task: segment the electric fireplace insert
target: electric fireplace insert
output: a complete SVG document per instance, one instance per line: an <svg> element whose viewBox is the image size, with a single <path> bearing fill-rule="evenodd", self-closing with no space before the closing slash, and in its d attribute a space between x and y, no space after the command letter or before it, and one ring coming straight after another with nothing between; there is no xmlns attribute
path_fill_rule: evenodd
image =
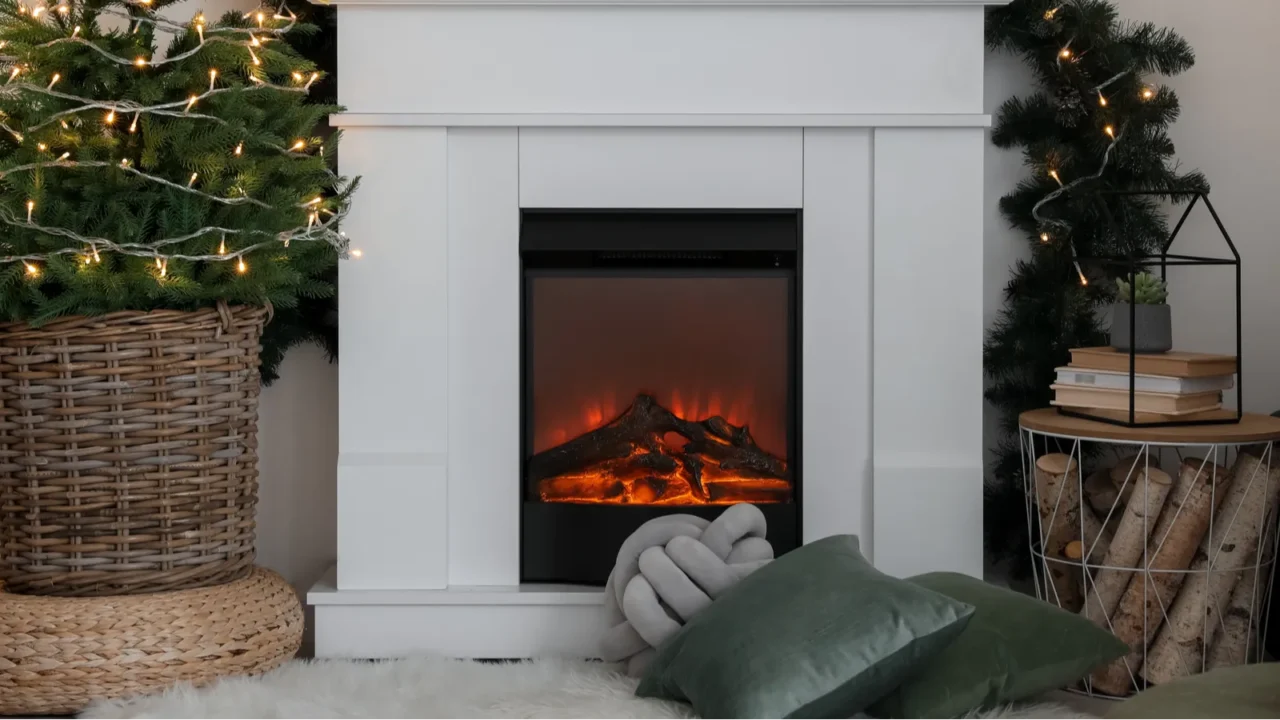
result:
<svg viewBox="0 0 1280 720"><path fill-rule="evenodd" d="M800 538L799 357L800 211L523 211L521 223L522 299L522 508L521 581L604 584L623 540L647 519L681 512L712 519L731 503L752 502L766 514L769 539L778 555L797 546Z"/></svg>

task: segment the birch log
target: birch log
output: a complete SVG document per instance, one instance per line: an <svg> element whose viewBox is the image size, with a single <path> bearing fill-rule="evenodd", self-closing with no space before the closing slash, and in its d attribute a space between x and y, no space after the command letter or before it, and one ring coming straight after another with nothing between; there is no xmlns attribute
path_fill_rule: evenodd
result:
<svg viewBox="0 0 1280 720"><path fill-rule="evenodd" d="M1259 627L1254 617L1255 593L1259 573L1253 571L1245 572L1232 595L1231 601L1224 614L1223 626L1209 653L1207 664L1209 670L1246 664L1255 653L1258 640Z"/></svg>
<svg viewBox="0 0 1280 720"><path fill-rule="evenodd" d="M1129 655L1095 672L1092 676L1094 689L1113 695L1125 695L1132 689L1134 680L1141 668L1146 647L1159 629L1166 609L1172 602L1184 577L1182 571L1188 568L1208 529L1216 501L1221 499L1229 479L1226 468L1196 459L1187 459L1182 464L1179 475L1149 542L1147 571L1135 573L1111 618L1112 632L1132 649Z"/></svg>
<svg viewBox="0 0 1280 720"><path fill-rule="evenodd" d="M1111 480L1110 475L1112 468L1102 468L1089 475L1084 482L1083 489L1087 503L1099 518L1105 519L1120 498L1120 492ZM1123 507L1116 509L1115 515L1123 511Z"/></svg>
<svg viewBox="0 0 1280 720"><path fill-rule="evenodd" d="M1037 459L1035 469L1036 492L1039 511L1042 548L1045 558L1044 569L1047 576L1046 599L1072 612L1078 610L1082 603L1081 584L1081 568L1068 562L1066 551L1069 544L1080 538L1081 505L1079 464L1067 454L1051 453Z"/></svg>
<svg viewBox="0 0 1280 720"><path fill-rule="evenodd" d="M1202 543L1191 566L1192 573L1174 602L1166 624L1150 649L1143 671L1144 678L1154 684L1161 684L1202 671L1206 664L1205 649L1213 645L1221 620L1220 614L1230 601L1245 567L1255 564L1260 537L1266 518L1272 516L1280 489L1280 465L1273 466L1268 473L1266 461L1247 451L1240 451L1231 471L1232 481L1215 516L1213 527Z"/></svg>
<svg viewBox="0 0 1280 720"><path fill-rule="evenodd" d="M1102 567L1094 578L1086 598L1084 615L1103 628L1110 629L1109 621L1134 572L1123 568L1135 568L1141 563L1148 536L1155 527L1172 485L1172 480L1168 474L1152 466L1133 484L1137 488L1131 495L1123 511L1108 550L1102 557Z"/></svg>

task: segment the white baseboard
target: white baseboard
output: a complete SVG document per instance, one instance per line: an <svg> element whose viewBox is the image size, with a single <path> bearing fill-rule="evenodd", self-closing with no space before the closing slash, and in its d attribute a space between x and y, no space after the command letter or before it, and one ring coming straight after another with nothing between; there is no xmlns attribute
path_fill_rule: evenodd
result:
<svg viewBox="0 0 1280 720"><path fill-rule="evenodd" d="M307 593L307 601L315 610L315 657L320 658L387 658L431 654L463 658L598 657L598 645L603 627L603 592L600 588L560 585L453 587L440 590L337 590L332 570Z"/></svg>

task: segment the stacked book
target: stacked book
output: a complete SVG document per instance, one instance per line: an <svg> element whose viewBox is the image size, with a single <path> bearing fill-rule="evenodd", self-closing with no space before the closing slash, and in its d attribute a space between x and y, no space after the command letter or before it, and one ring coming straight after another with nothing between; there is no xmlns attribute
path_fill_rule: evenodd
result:
<svg viewBox="0 0 1280 720"><path fill-rule="evenodd" d="M1149 423L1216 419L1230 413L1222 409L1222 392L1233 387L1237 364L1234 356L1216 355L1173 351L1159 354L1140 354L1136 356L1133 380L1133 405L1136 422ZM1054 405L1071 409L1077 413L1112 420L1128 420L1130 405L1130 354L1107 347L1072 349L1070 366L1057 368Z"/></svg>

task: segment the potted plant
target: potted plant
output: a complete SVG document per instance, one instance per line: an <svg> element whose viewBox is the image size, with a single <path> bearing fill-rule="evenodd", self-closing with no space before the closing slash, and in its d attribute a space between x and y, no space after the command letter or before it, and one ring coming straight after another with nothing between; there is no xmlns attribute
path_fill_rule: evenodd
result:
<svg viewBox="0 0 1280 720"><path fill-rule="evenodd" d="M0 407L0 443L7 452L0 475L0 578L12 592L60 595L135 594L205 586L246 577L252 571L257 475L257 414L263 329L278 308L285 313L333 294L332 268L348 246L338 227L356 185L331 169L338 136L315 137L319 120L340 109L308 98L323 72L289 45L289 33L312 31L286 8L263 7L214 19L198 11L177 20L175 0L0 0L0 228Z"/></svg>
<svg viewBox="0 0 1280 720"><path fill-rule="evenodd" d="M1112 307L1111 343L1114 348L1123 352L1152 353L1168 352L1172 347L1171 308L1167 303L1167 285L1163 279L1145 271L1133 276L1133 286L1123 278L1117 278L1117 300Z"/></svg>

